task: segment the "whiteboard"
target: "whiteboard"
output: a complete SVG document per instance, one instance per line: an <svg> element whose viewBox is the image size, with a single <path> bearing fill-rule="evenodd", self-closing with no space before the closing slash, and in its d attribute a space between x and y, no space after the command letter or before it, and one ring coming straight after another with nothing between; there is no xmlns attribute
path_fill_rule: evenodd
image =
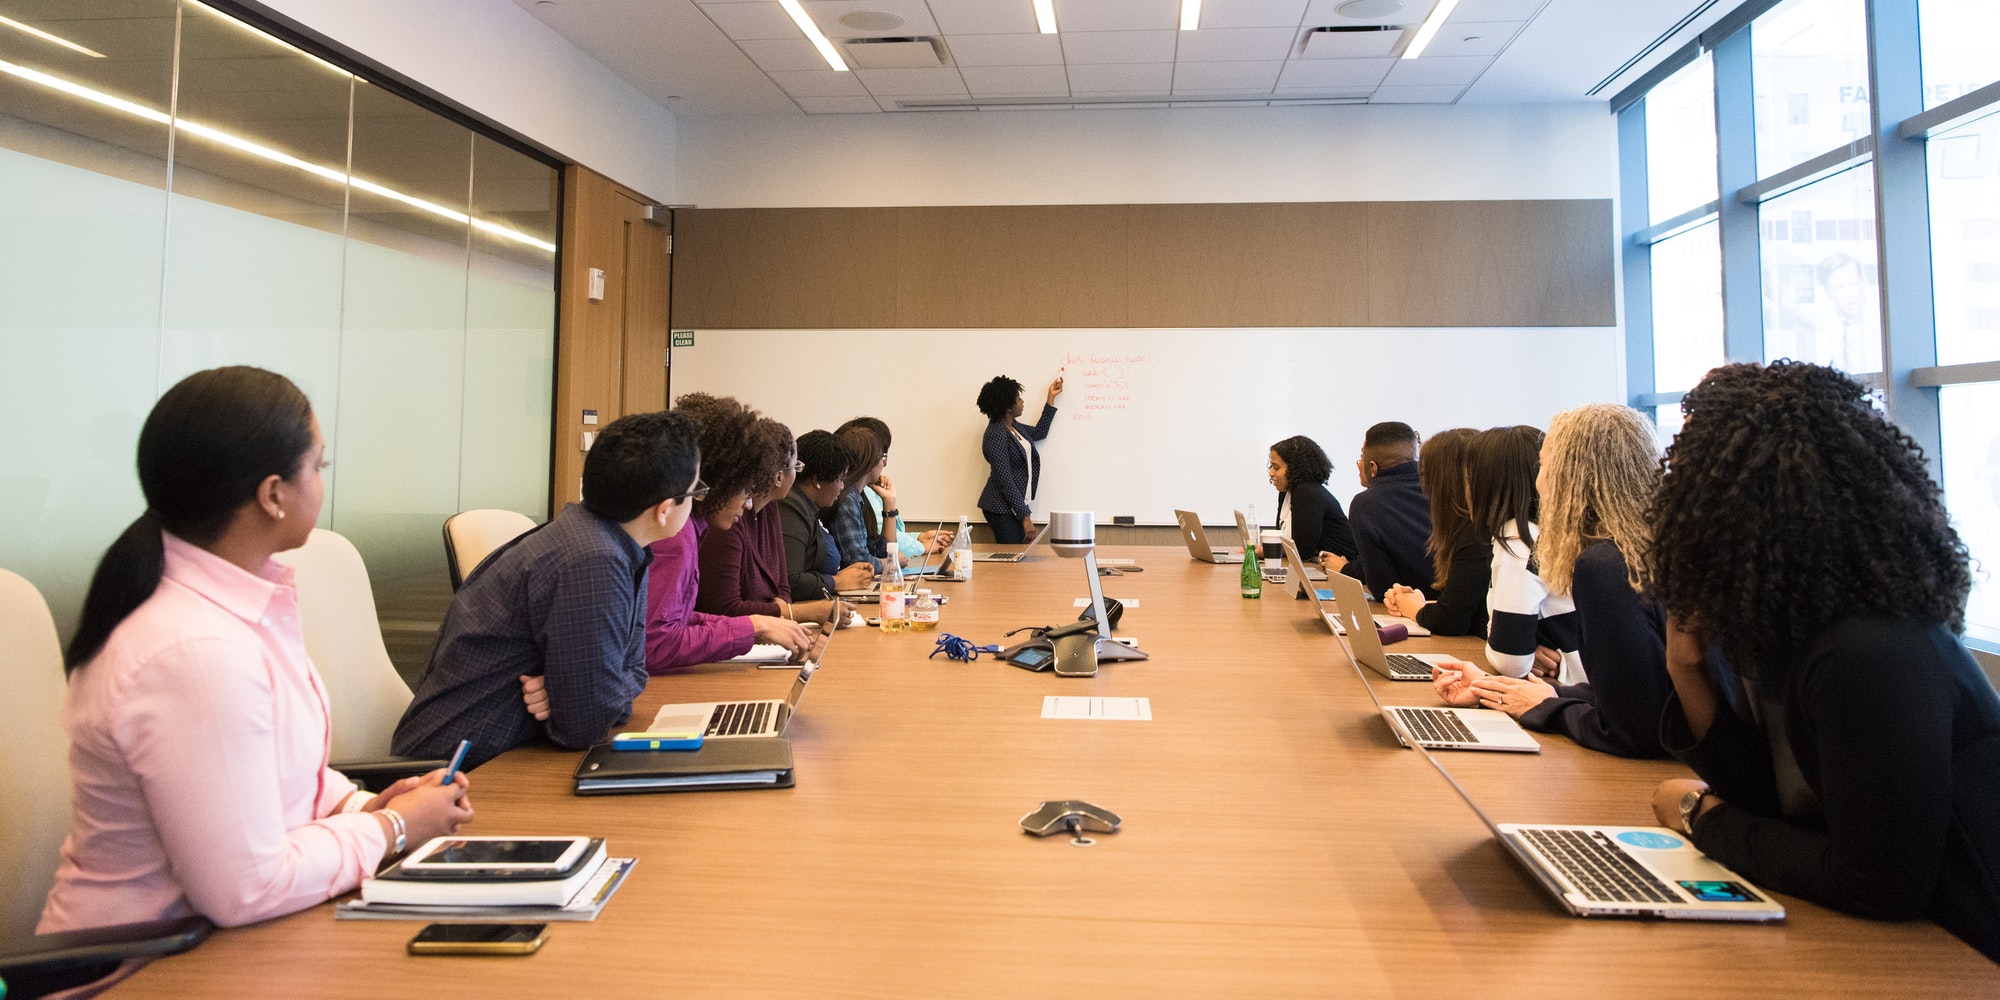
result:
<svg viewBox="0 0 2000 1000"><path fill-rule="evenodd" d="M1037 419L1048 382L1060 373L1067 379L1055 422L1044 443L1041 490L1033 505L1038 521L1050 510L1091 510L1101 525L1127 515L1140 524L1172 524L1174 507L1195 510L1207 524L1229 523L1232 510L1256 504L1261 520L1271 521L1276 498L1265 472L1269 444L1298 433L1315 438L1334 462L1329 488L1343 503L1360 488L1354 465L1366 427L1383 420L1402 420L1426 435L1452 426L1547 425L1550 416L1571 406L1623 398L1623 335L1617 328L1035 329L692 331L694 344L671 349L670 392L732 395L801 433L869 414L889 423L894 437L889 468L908 527L965 514L980 524L976 501L989 471L980 451L986 420L974 405L979 388L994 375L1006 374L1025 384L1026 421Z"/></svg>

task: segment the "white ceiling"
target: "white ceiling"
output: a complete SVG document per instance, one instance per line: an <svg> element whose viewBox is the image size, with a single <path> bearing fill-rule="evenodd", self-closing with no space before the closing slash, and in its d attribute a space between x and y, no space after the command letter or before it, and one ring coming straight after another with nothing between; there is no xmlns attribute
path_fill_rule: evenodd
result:
<svg viewBox="0 0 2000 1000"><path fill-rule="evenodd" d="M1594 95L1606 99L1740 0L1461 0L1420 59L1398 59L1436 0L1205 0L1198 30L1178 31L1180 0L1055 0L1057 35L1038 33L1031 0L803 0L803 7L850 65L867 61L871 37L936 39L935 46L901 45L936 62L928 67L832 70L776 0L514 0L520 6L677 115L787 115L1037 108L1249 106L1376 103L1528 103L1593 100L1589 92L1678 25L1680 30ZM902 23L873 31L850 27L868 16Z"/></svg>

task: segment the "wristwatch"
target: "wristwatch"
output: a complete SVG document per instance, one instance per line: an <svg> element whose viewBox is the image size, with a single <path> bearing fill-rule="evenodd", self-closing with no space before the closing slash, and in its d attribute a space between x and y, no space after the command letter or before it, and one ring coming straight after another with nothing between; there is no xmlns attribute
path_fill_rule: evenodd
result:
<svg viewBox="0 0 2000 1000"><path fill-rule="evenodd" d="M1711 793L1706 789L1697 789L1686 793L1680 798L1679 807L1683 832L1691 838L1694 834L1693 825L1699 814L1702 801Z"/></svg>

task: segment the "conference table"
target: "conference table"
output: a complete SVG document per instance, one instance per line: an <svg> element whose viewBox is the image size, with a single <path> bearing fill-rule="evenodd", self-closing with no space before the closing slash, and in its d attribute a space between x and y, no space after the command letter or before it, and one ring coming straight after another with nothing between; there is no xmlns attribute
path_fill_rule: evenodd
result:
<svg viewBox="0 0 2000 1000"><path fill-rule="evenodd" d="M1422 757L1399 746L1313 605L1267 590L1261 601L1238 596L1238 567L1194 562L1180 548L1107 548L1145 571L1104 579L1106 593L1129 603L1119 633L1136 637L1151 660L1104 665L1093 679L1027 672L986 655L969 664L928 657L938 633L845 629L835 639L792 724L796 788L576 798L569 778L581 754L538 745L509 751L472 773L477 835L598 835L638 864L595 922L552 923L549 943L533 957L409 957L403 949L419 922L335 921L331 904L214 936L193 952L157 961L114 991L120 997L609 997L621 995L957 996L1308 995L1432 997L1765 995L2000 996L2000 968L1929 922L1867 922L1784 896L1788 919L1767 925L1572 918L1545 895ZM1615 759L1539 733L1540 754L1447 753L1446 766L1497 821L1652 825L1649 794L1660 779L1688 774L1676 762ZM1007 629L1072 621L1087 587L1081 562L1042 552L1029 563L979 565L971 581L931 585L947 597L940 631L994 644ZM634 708L635 725L669 702L784 696L795 672L716 664L654 679ZM1019 819L1048 799L1084 799L1121 815L1124 828L1088 847L1024 834ZM1149 698L1151 721L1042 719L1047 695ZM1436 704L1428 684L1388 682L1369 675L1385 703ZM1412 638L1390 649L1477 655L1477 639Z"/></svg>

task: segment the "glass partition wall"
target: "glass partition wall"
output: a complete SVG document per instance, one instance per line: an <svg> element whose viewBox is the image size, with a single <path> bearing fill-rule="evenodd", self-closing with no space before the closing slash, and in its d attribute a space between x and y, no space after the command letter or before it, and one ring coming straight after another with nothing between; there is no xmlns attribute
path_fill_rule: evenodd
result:
<svg viewBox="0 0 2000 1000"><path fill-rule="evenodd" d="M443 519L462 508L499 507L546 516L553 378L558 171L554 166L193 0L0 0L0 260L0 565L29 577L45 594L67 639L97 556L143 507L132 464L138 428L157 395L189 372L225 364L255 364L290 376L310 397L329 439L328 498L320 521L360 547L381 602L420 610L384 612L392 644L406 619L420 633L397 660L419 659L449 591L439 532Z"/></svg>

